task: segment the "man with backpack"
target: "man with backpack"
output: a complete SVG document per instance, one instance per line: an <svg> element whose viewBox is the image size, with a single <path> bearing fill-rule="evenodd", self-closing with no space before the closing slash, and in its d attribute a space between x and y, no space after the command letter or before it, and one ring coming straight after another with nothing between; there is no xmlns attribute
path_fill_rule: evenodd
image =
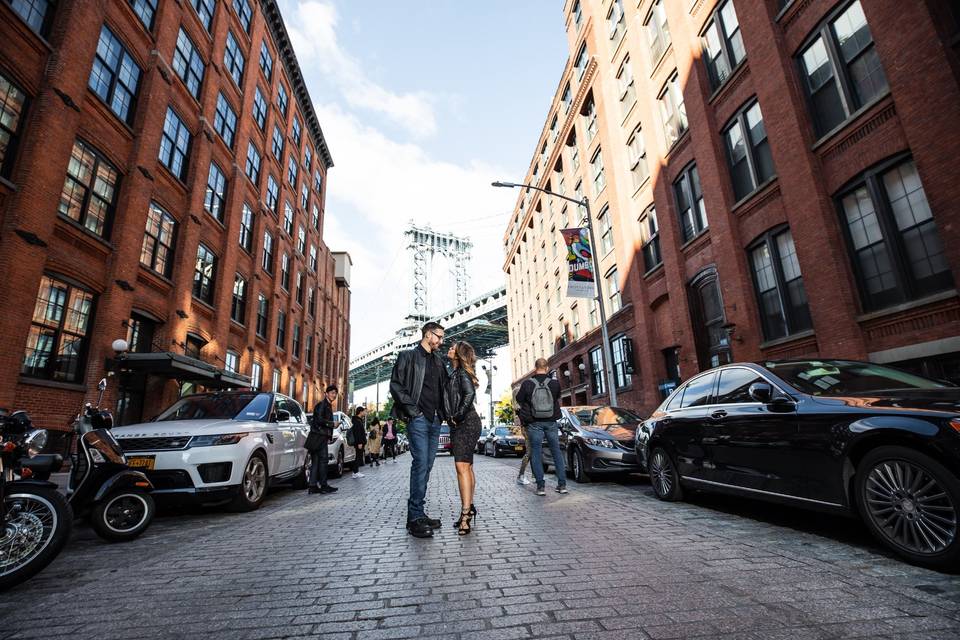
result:
<svg viewBox="0 0 960 640"><path fill-rule="evenodd" d="M545 485L542 454L542 446L545 438L552 454L558 484L556 491L561 494L569 493L566 487L565 462L559 446L559 432L558 421L561 415L559 402L560 392L560 383L548 375L548 364L546 358L538 358L535 363L535 372L533 376L523 381L516 395L518 406L518 415L529 435L526 445L531 456L531 466L536 482L536 495L545 496Z"/></svg>

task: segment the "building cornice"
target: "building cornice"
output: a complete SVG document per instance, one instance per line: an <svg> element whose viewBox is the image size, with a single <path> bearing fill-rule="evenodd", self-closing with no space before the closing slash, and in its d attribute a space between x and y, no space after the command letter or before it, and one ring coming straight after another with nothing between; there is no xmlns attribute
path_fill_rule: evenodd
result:
<svg viewBox="0 0 960 640"><path fill-rule="evenodd" d="M295 53L280 10L276 0L259 0L272 38L282 60L288 77L292 84L292 89L311 135L315 146L327 169L333 166L332 156L327 145L309 94L302 75L300 66Z"/></svg>

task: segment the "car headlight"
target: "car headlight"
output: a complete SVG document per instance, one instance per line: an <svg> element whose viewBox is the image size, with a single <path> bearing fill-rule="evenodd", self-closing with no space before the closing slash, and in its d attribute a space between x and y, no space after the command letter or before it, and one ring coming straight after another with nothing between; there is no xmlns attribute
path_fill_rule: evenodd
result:
<svg viewBox="0 0 960 640"><path fill-rule="evenodd" d="M598 438L585 437L584 440L587 444L594 446L613 449L615 445L613 440Z"/></svg>
<svg viewBox="0 0 960 640"><path fill-rule="evenodd" d="M27 455L32 458L40 453L46 446L48 439L48 432L44 429L37 429L29 433L24 440L24 446L27 452Z"/></svg>
<svg viewBox="0 0 960 640"><path fill-rule="evenodd" d="M230 434L207 435L199 436L194 436L191 440L188 446L193 447L228 445L236 444L242 439L248 435L248 433L234 433Z"/></svg>

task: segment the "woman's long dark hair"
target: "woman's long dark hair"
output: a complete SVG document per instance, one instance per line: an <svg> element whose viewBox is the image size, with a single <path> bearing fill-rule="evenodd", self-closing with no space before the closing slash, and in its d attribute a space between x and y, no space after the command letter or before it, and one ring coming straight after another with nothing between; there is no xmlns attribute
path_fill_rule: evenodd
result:
<svg viewBox="0 0 960 640"><path fill-rule="evenodd" d="M463 341L458 341L454 346L457 367L463 369L467 374L476 388L480 384L475 372L476 356L475 350L469 342Z"/></svg>

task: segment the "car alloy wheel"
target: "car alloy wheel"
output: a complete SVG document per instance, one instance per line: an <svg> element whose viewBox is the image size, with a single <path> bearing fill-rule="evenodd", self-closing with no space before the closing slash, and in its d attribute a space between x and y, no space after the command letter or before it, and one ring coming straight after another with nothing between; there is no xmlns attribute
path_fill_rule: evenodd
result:
<svg viewBox="0 0 960 640"><path fill-rule="evenodd" d="M682 491L679 482L679 477L675 467L670 457L664 449L658 448L651 455L648 469L651 485L657 498L666 501L675 501L681 499Z"/></svg>
<svg viewBox="0 0 960 640"><path fill-rule="evenodd" d="M577 483L585 483L590 482L590 478L585 469L583 455L579 447L573 449L571 463L573 478Z"/></svg>
<svg viewBox="0 0 960 640"><path fill-rule="evenodd" d="M266 467L261 457L257 455L253 455L249 461L244 472L242 483L242 489L248 502L253 503L258 503L263 497L266 487Z"/></svg>
<svg viewBox="0 0 960 640"><path fill-rule="evenodd" d="M920 556L941 554L957 540L958 528L957 506L951 498L951 493L930 471L914 461L903 459L885 459L875 463L867 469L861 494L865 513L879 532L891 545Z"/></svg>

